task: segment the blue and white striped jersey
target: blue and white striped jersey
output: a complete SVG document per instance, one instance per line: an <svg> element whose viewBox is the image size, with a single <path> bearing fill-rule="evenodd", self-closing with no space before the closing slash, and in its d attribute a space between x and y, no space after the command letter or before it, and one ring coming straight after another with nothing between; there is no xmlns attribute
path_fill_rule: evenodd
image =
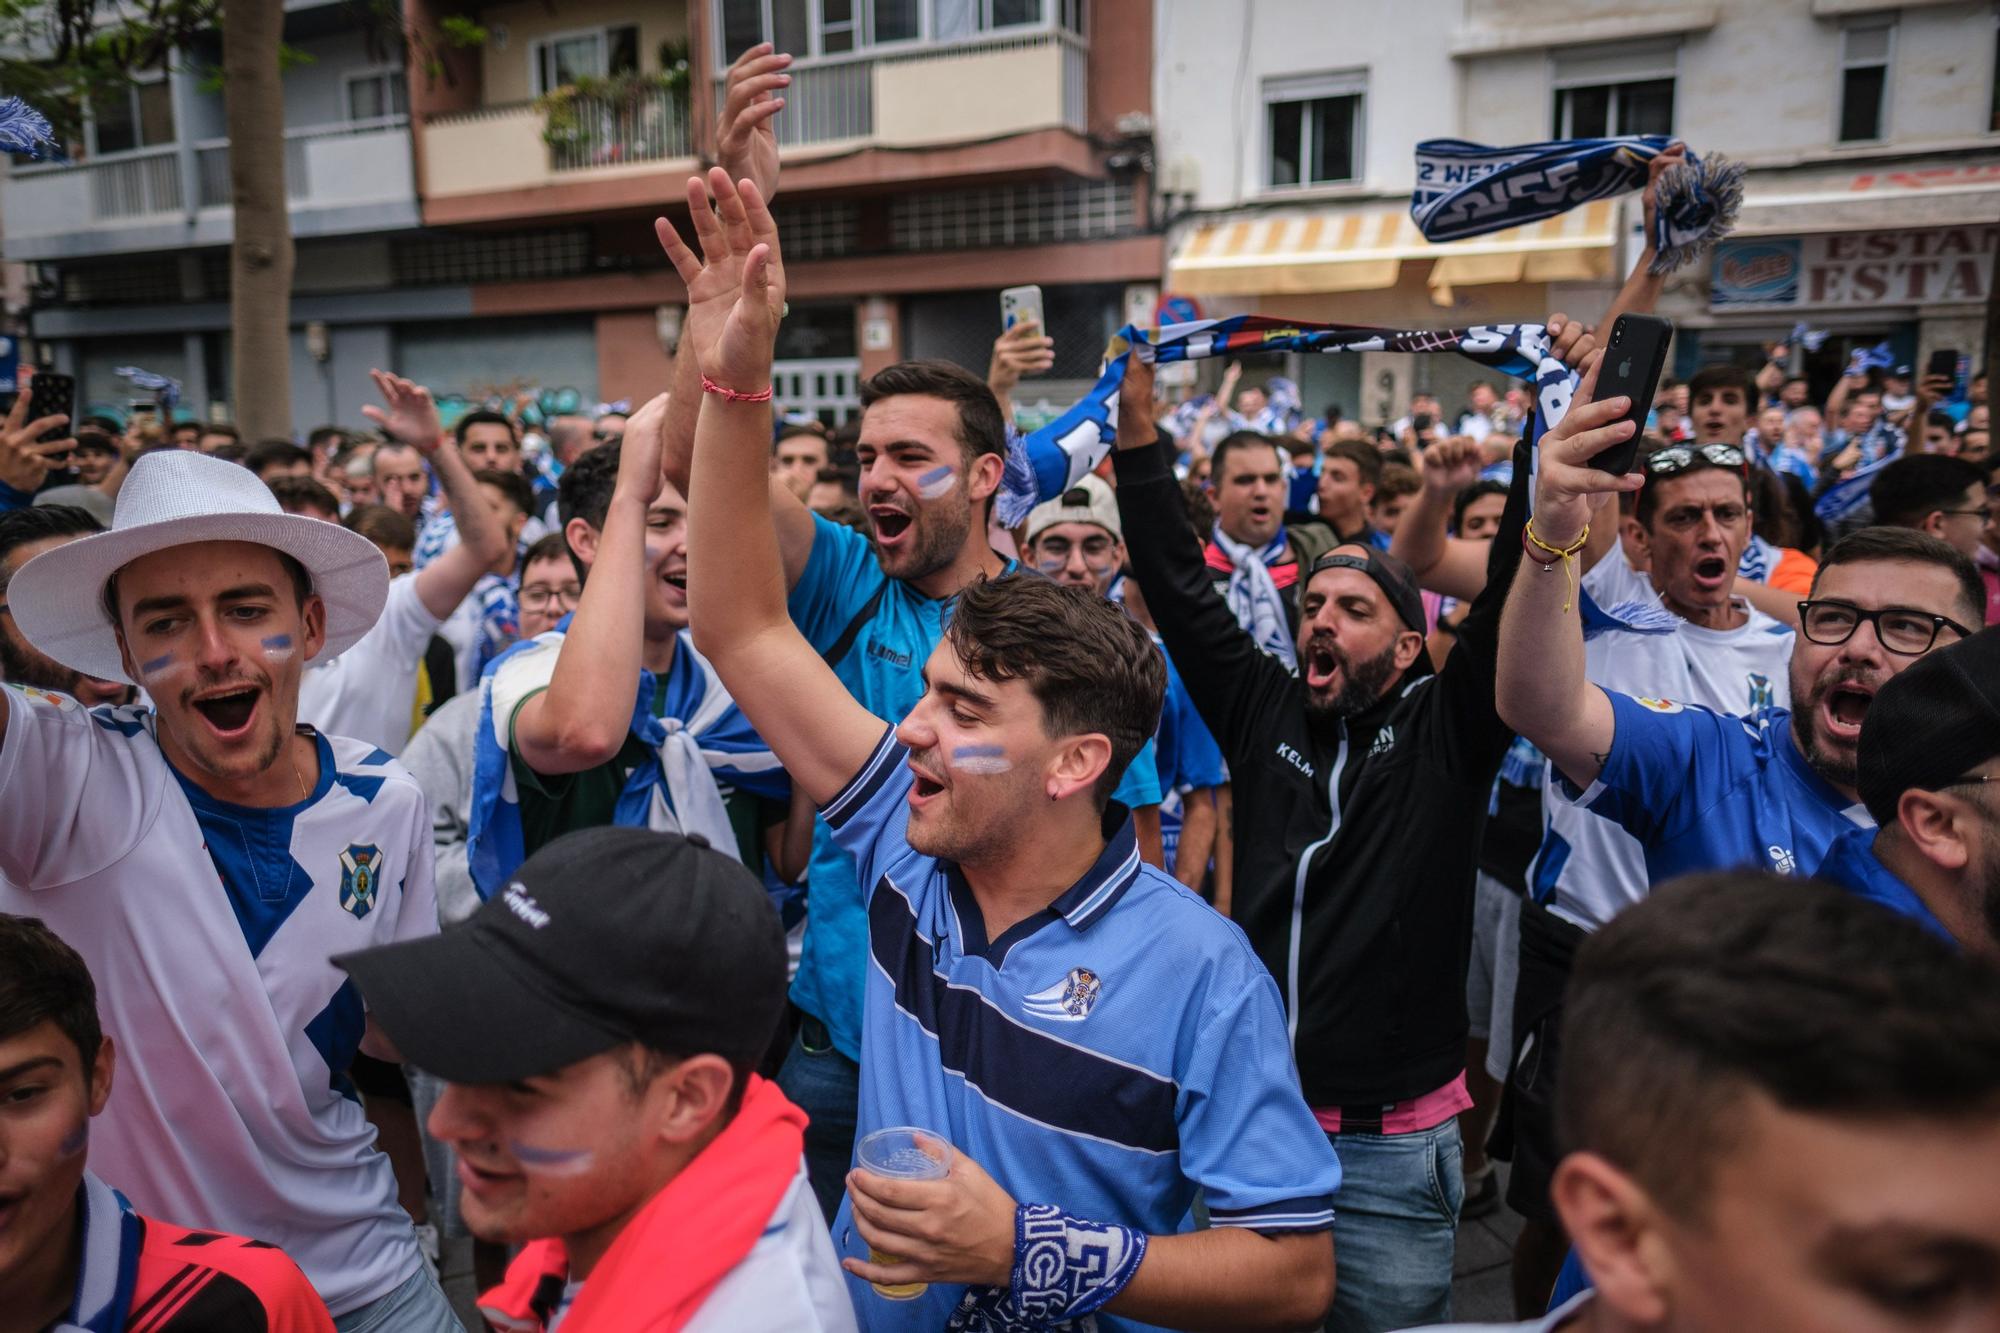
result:
<svg viewBox="0 0 2000 1333"><path fill-rule="evenodd" d="M430 821L423 793L393 758L367 743L318 735L320 781L302 803L269 809L234 806L211 797L170 767L157 742L150 708L84 708L66 696L8 686L8 729L0 751L0 911L38 916L86 959L95 980L104 1031L117 1042L118 1071L106 1111L92 1122L91 1168L146 1213L274 1243L293 1257L336 1316L388 1294L424 1263L392 1174L346 1075L366 1026L362 997L331 956L437 931Z"/></svg>
<svg viewBox="0 0 2000 1333"><path fill-rule="evenodd" d="M1239 929L1161 871L1140 863L1129 818L1123 821L1090 871L1046 908L988 942L979 909L957 866L923 855L907 845L909 755L890 729L855 779L822 812L838 843L855 857L867 898L869 951L858 1135L901 1124L934 1130L977 1162L1018 1201L1057 1204L1073 1215L1165 1235L1187 1230L1194 1199L1204 1199L1214 1225L1273 1231L1329 1229L1340 1170L1332 1148L1302 1099L1278 989ZM964 1288L935 1283L918 1299L890 1302L849 1278L863 1329L941 1329ZM867 1253L844 1201L833 1234L843 1256ZM1105 1332L1148 1327L1100 1313L1095 1322Z"/></svg>

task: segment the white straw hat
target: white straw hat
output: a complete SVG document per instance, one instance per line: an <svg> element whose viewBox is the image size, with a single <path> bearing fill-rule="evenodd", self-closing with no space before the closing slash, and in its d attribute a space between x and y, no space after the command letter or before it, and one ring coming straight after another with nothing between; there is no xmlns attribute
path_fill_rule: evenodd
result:
<svg viewBox="0 0 2000 1333"><path fill-rule="evenodd" d="M267 545L301 562L326 608L326 640L317 656L333 657L360 640L377 621L387 597L387 561L373 543L335 523L284 513L268 486L240 465L188 451L161 449L136 461L120 489L110 530L58 546L26 562L8 587L8 606L24 638L44 655L74 670L102 679L132 682L122 663L114 626L104 607L103 589L111 576L131 561L161 550L198 542L235 541Z"/></svg>

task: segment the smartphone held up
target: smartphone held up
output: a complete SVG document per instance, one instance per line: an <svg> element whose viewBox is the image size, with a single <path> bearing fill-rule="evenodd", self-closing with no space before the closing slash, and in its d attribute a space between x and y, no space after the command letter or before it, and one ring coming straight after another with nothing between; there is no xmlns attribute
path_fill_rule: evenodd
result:
<svg viewBox="0 0 2000 1333"><path fill-rule="evenodd" d="M1672 321L1657 316L1625 314L1617 318L1602 351L1594 394L1595 402L1622 395L1630 399L1630 408L1620 419L1634 423L1630 436L1596 454L1590 461L1591 468L1621 476L1632 471L1673 333Z"/></svg>

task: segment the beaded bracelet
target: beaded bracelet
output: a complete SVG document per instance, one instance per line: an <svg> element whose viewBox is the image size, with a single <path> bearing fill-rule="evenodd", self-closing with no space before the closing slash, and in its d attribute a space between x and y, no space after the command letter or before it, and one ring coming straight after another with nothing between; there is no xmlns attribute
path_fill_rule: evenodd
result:
<svg viewBox="0 0 2000 1333"><path fill-rule="evenodd" d="M758 393L745 393L719 384L703 373L702 378L703 392L717 395L730 402L749 403L760 403L772 401L775 386L768 386Z"/></svg>

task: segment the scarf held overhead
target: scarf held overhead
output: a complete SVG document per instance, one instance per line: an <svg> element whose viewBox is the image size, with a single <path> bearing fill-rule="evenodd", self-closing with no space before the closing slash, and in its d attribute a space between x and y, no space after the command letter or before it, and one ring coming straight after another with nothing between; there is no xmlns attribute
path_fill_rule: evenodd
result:
<svg viewBox="0 0 2000 1333"><path fill-rule="evenodd" d="M1417 144L1411 214L1420 231L1433 243L1461 240L1552 218L1584 204L1645 188L1651 162L1676 142L1668 136L1648 135L1547 141L1499 148L1455 139L1426 140ZM1702 158L1690 152L1684 163L1669 169L1659 183L1653 242L1657 255L1651 271L1662 274L1683 267L1731 230L1742 196L1743 167L1716 155Z"/></svg>
<svg viewBox="0 0 2000 1333"><path fill-rule="evenodd" d="M1501 324L1454 330L1404 330L1355 325L1293 321L1258 315L1241 315L1164 326L1154 331L1127 324L1109 343L1104 372L1085 398L1051 422L1024 438L1009 460L998 503L999 519L1010 528L1024 520L1035 504L1063 493L1101 462L1116 441L1117 401L1129 356L1149 363L1164 364L1253 352L1452 352L1531 383L1536 390L1537 432L1561 419L1576 383L1568 367L1551 355L1546 328L1538 324Z"/></svg>

